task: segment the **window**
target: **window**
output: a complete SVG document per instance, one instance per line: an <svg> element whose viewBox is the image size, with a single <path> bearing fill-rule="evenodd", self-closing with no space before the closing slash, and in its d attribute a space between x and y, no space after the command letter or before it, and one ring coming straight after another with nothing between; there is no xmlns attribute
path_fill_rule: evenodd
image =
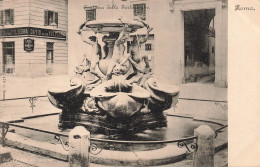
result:
<svg viewBox="0 0 260 167"><path fill-rule="evenodd" d="M151 51L152 49L152 48L151 44L145 44L145 51Z"/></svg>
<svg viewBox="0 0 260 167"><path fill-rule="evenodd" d="M53 71L53 63L54 53L54 49L53 47L54 43L52 42L47 42L46 45L46 73L51 74Z"/></svg>
<svg viewBox="0 0 260 167"><path fill-rule="evenodd" d="M54 43L50 42L47 42L46 47L46 54L47 52L46 59L47 63L53 63L53 49L54 51L53 46Z"/></svg>
<svg viewBox="0 0 260 167"><path fill-rule="evenodd" d="M13 42L4 42L2 43L3 47L2 46L3 50L3 72L6 73L14 73L15 65L15 43Z"/></svg>
<svg viewBox="0 0 260 167"><path fill-rule="evenodd" d="M146 20L146 4L144 3L142 4L134 4L133 6L134 12L134 16L138 16L142 18L144 20Z"/></svg>
<svg viewBox="0 0 260 167"><path fill-rule="evenodd" d="M91 9L93 10L86 10L86 20L90 21L95 20L96 20L96 9Z"/></svg>
<svg viewBox="0 0 260 167"><path fill-rule="evenodd" d="M58 27L58 12L50 11L49 10L45 10L44 13L44 25L47 26L54 26Z"/></svg>
<svg viewBox="0 0 260 167"><path fill-rule="evenodd" d="M13 25L14 23L14 10L12 9L7 9L5 10L1 10L0 13L0 24L3 25Z"/></svg>

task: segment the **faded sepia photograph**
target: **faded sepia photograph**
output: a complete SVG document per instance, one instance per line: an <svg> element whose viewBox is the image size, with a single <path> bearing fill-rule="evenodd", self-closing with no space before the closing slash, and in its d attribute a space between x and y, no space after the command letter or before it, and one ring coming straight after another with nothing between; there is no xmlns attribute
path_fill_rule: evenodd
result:
<svg viewBox="0 0 260 167"><path fill-rule="evenodd" d="M229 85L228 76L228 13L230 9L227 0L73 0L0 0L0 52L1 58L0 125L1 129L0 166L10 167L15 166L59 167L68 166L72 167L133 166L187 167L228 167L228 101L227 94Z"/></svg>

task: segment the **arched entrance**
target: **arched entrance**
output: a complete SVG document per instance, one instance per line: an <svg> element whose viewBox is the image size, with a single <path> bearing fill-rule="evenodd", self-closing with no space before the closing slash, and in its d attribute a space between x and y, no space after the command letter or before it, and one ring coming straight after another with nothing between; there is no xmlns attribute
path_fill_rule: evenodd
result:
<svg viewBox="0 0 260 167"><path fill-rule="evenodd" d="M203 10L199 10L185 11L184 14L184 57L185 55L184 62L184 71L185 83L193 82L208 83L214 83L215 77L215 64L214 66L215 59L214 52L215 36L214 23L215 9L205 9ZM210 25L211 21L213 23Z"/></svg>
<svg viewBox="0 0 260 167"><path fill-rule="evenodd" d="M208 70L209 72L210 56L204 56L209 54L209 50L204 48L208 48L206 44L209 39L205 40L207 38L200 37L200 40L196 39L195 42L200 41L197 43L189 44L185 40L185 15L192 15L197 12L199 16L203 14L199 13L207 13L207 18L202 22L206 23L197 23L197 27L192 33L199 33L195 35L199 38L199 34L203 36L207 35L206 30L209 32L209 28L208 26L214 17L214 24L215 34L214 36L215 40L214 55L215 59L214 61L215 65L215 69L214 76L212 80L216 86L225 87L227 86L227 23L227 13L226 4L221 1L211 1L195 0L193 1L184 0L180 1L174 1L174 38L176 39L174 44L176 49L174 54L176 61L180 61L180 77L181 83L186 83L185 70L185 66L187 62L187 57L192 57L185 54L190 54L187 48L188 45L196 47L196 51L191 51L196 54L196 58L198 62L203 59L202 63L197 63L196 67L197 66L203 66L203 62L208 65ZM195 66L195 59L194 58L193 62Z"/></svg>

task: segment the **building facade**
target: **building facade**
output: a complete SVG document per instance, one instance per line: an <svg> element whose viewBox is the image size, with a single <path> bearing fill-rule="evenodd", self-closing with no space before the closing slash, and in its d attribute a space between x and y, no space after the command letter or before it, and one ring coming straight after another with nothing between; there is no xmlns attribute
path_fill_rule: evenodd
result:
<svg viewBox="0 0 260 167"><path fill-rule="evenodd" d="M0 75L6 75L28 77L33 77L51 75L67 74L68 58L67 40L68 22L68 1L66 0L0 0L0 35L1 47L0 51L1 59L1 66Z"/></svg>
<svg viewBox="0 0 260 167"><path fill-rule="evenodd" d="M140 48L143 48L142 54L150 54L152 58L150 59L155 76L162 82L172 84L183 84L191 82L195 82L210 83L220 87L227 87L227 0L135 0L111 0L107 1L101 0L90 1L86 0L76 4L72 2L68 5L73 8L69 12L71 24L68 26L76 32L80 24L86 20L100 20L124 18L131 19L138 17L142 17L153 29L150 34L150 39ZM72 31L69 37L74 40L69 43L71 54L82 55L79 51L83 46L79 46L81 42ZM136 34L145 34L145 29L141 30L137 30ZM77 20L72 18L77 16Z"/></svg>

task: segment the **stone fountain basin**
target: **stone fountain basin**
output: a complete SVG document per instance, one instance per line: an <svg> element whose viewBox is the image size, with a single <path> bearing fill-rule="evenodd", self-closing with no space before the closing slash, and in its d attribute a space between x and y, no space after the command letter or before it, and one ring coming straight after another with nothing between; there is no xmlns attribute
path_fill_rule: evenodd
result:
<svg viewBox="0 0 260 167"><path fill-rule="evenodd" d="M134 145L126 143L123 147L121 144L115 144L115 150L108 150L105 148L100 154L96 155L90 154L91 163L102 164L105 166L112 166L116 165L121 166L148 166L163 165L173 163L182 160L186 158L186 148L178 148L176 144L167 144L162 147L158 147L153 144L153 146L146 145ZM7 139L6 144L14 146L21 149L25 149L33 152L37 152L41 154L68 161L68 152L64 150L61 145L53 140L53 135L38 132L19 128L15 128L15 133L7 133ZM220 127L220 125L216 123L197 121L191 118L187 118L168 116L167 118L169 123L167 128L160 128L151 130L147 130L139 134L135 134L132 138L136 141L158 141L178 139L189 137L193 135L194 129L203 124L208 124L211 128L216 129ZM58 115L53 115L49 116L26 119L22 122L16 123L21 125L38 129L66 134L71 130L69 129L61 131L58 127ZM227 140L226 133L221 133L214 144L216 148L221 149L225 148L226 138ZM91 137L101 139L109 138L95 134L91 134ZM103 144L93 143L98 145L98 148L103 148L104 142ZM125 141L129 141L129 139L120 139ZM67 141L66 137L63 141Z"/></svg>
<svg viewBox="0 0 260 167"><path fill-rule="evenodd" d="M111 80L95 88L90 92L90 96L94 97L98 99L98 106L104 110L110 115L115 118L124 118L132 116L134 114L139 111L143 105L144 101L150 97L150 94L144 89L134 84L132 87L131 91L127 92L106 92L106 87L109 85L113 84L114 81Z"/></svg>
<svg viewBox="0 0 260 167"><path fill-rule="evenodd" d="M158 100L159 101L164 102L169 96L178 98L178 97L180 90L176 85L162 84L157 84L153 78L150 78L150 80L149 78L145 84L145 87L154 99Z"/></svg>
<svg viewBox="0 0 260 167"><path fill-rule="evenodd" d="M48 90L48 94L47 95L50 102L56 107L60 109L63 109L69 106L76 107L80 107L82 104L84 96L83 95L85 89L83 84L81 83L76 83L76 84L72 86L68 85L56 87L53 87Z"/></svg>
<svg viewBox="0 0 260 167"><path fill-rule="evenodd" d="M151 78L147 80L147 82L150 88L158 92L159 93L165 93L170 95L174 95L173 96L179 93L180 91L180 89L175 85L165 84L157 83L154 78Z"/></svg>
<svg viewBox="0 0 260 167"><path fill-rule="evenodd" d="M126 31L131 32L131 33L136 31L136 29L139 29L144 27L142 23L134 20L130 20L122 19L122 21L118 19L112 19L108 20L95 20L87 22L86 25L87 28L91 28L94 32L104 33L115 32L120 32L123 30L124 24L128 24L128 29L127 27Z"/></svg>

